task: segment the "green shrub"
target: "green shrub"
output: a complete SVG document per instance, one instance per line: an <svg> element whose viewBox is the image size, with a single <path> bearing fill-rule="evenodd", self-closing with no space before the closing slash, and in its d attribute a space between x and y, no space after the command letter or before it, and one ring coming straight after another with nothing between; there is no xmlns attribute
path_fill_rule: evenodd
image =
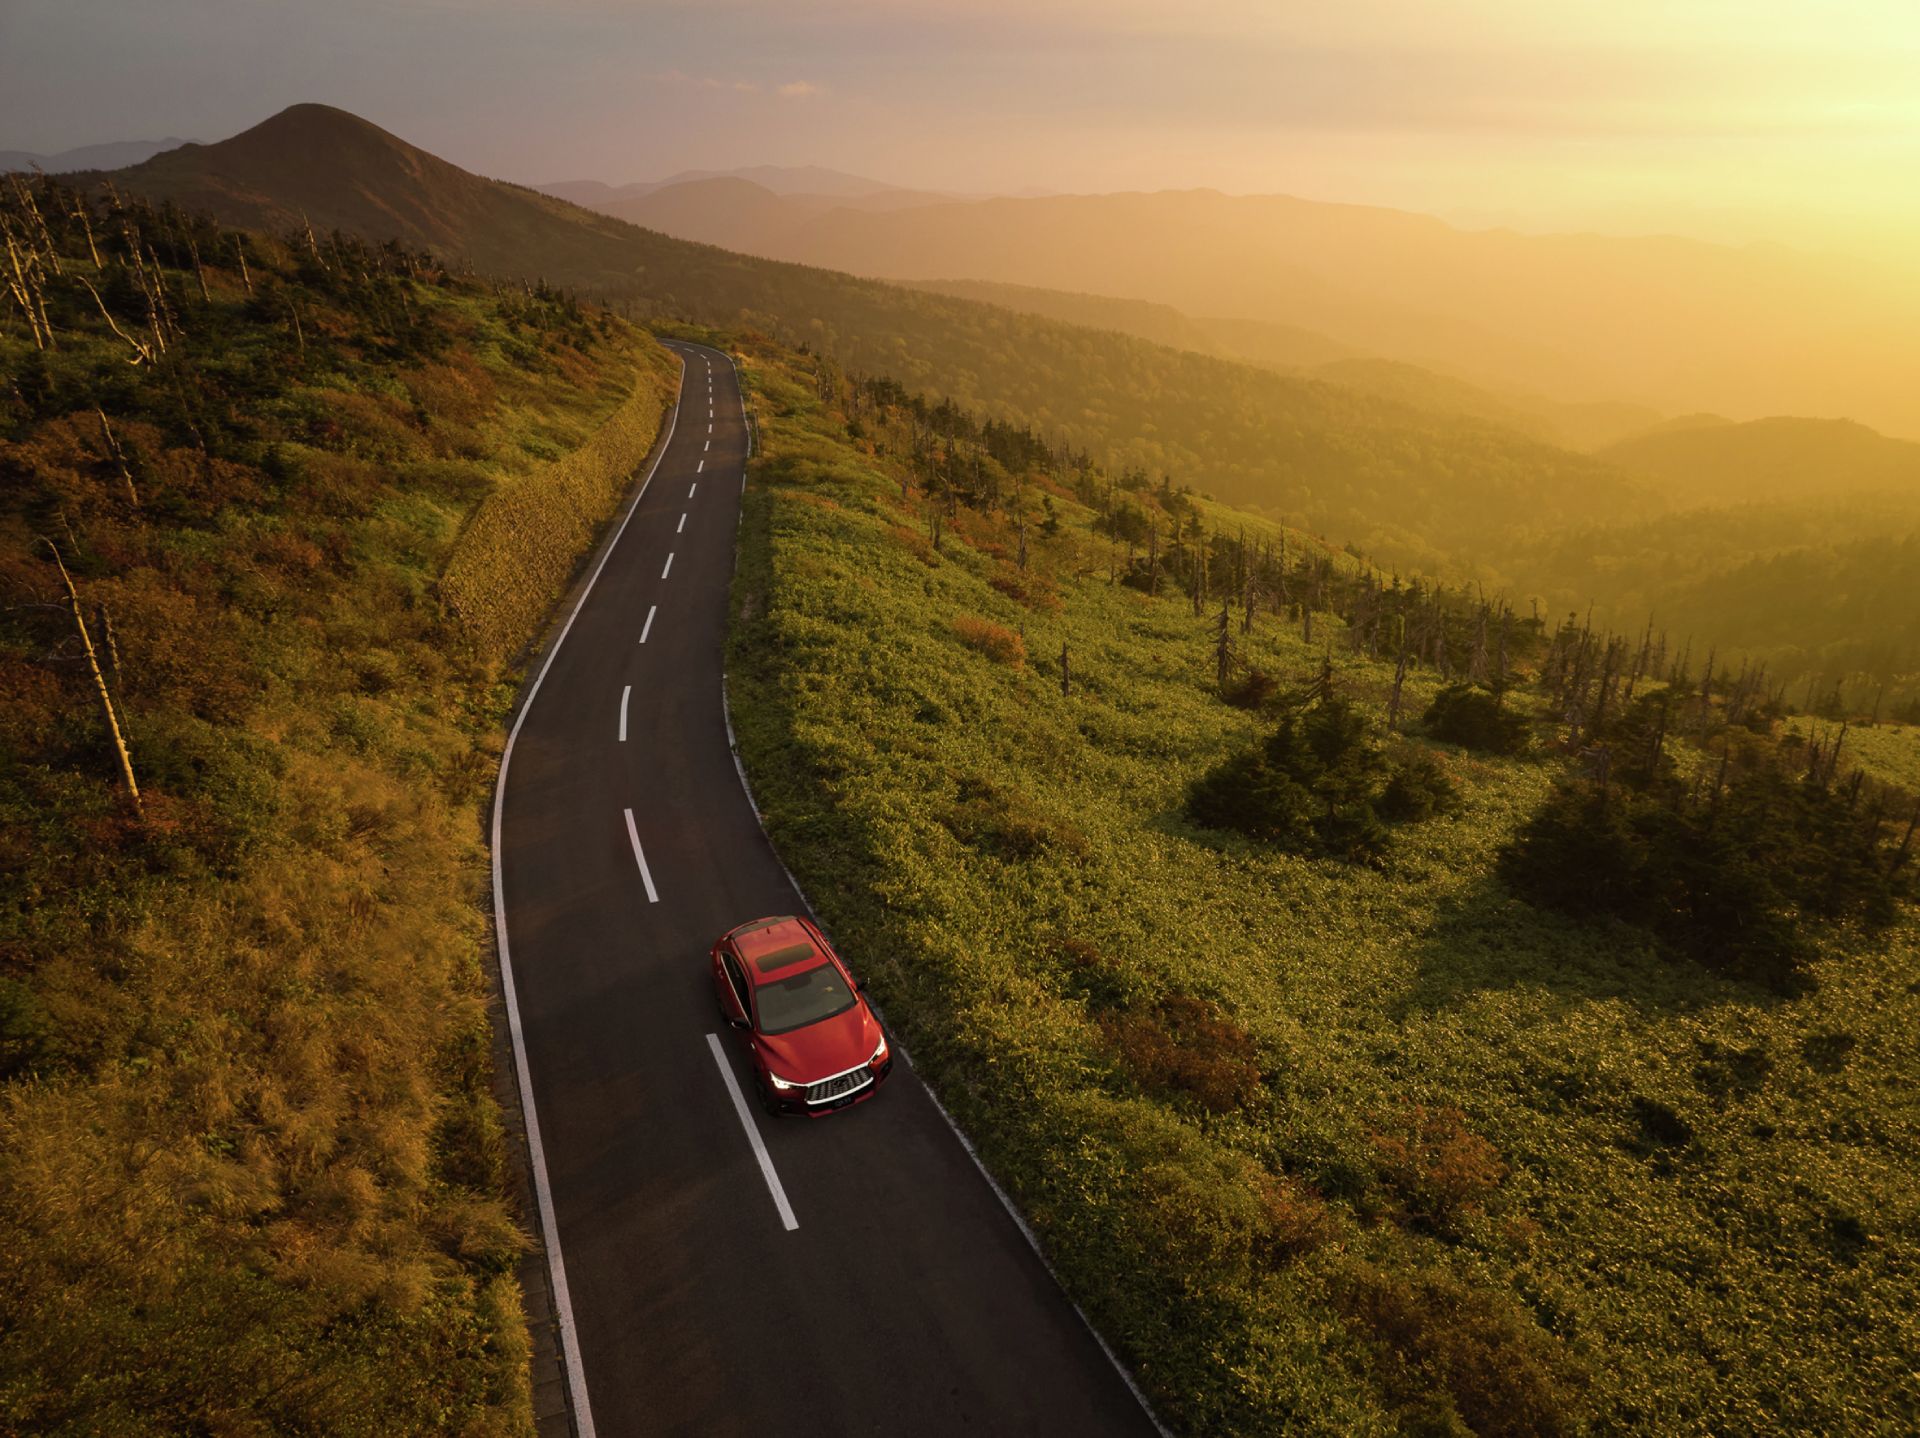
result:
<svg viewBox="0 0 1920 1438"><path fill-rule="evenodd" d="M1668 950L1712 969L1784 990L1794 988L1809 950L1810 927L1853 921L1873 930L1891 923L1908 882L1881 852L1878 823L1859 814L1845 795L1810 781L1793 780L1772 763L1734 775L1731 785L1697 801L1674 789L1651 793L1583 782L1563 783L1500 855L1500 873L1516 892L1537 903L1580 917L1610 917L1651 930Z"/></svg>
<svg viewBox="0 0 1920 1438"><path fill-rule="evenodd" d="M1409 746L1394 760L1391 774L1376 806L1381 817L1392 823L1417 822L1452 810L1458 803L1457 789L1439 758L1423 748Z"/></svg>
<svg viewBox="0 0 1920 1438"><path fill-rule="evenodd" d="M1342 697L1328 694L1309 707L1284 712L1274 733L1258 748L1228 758L1193 783L1186 798L1186 817L1204 827L1234 831L1293 851L1363 862L1378 859L1387 839L1377 806L1388 770L1364 718Z"/></svg>
<svg viewBox="0 0 1920 1438"><path fill-rule="evenodd" d="M1264 708L1273 700L1279 689L1279 681L1274 675L1258 667L1251 667L1239 678L1229 683L1222 696L1225 701L1234 707L1257 711Z"/></svg>
<svg viewBox="0 0 1920 1438"><path fill-rule="evenodd" d="M1480 752L1508 755L1521 752L1528 742L1528 723L1523 715L1505 706L1500 695L1459 682L1441 689L1423 715L1423 722L1432 737Z"/></svg>

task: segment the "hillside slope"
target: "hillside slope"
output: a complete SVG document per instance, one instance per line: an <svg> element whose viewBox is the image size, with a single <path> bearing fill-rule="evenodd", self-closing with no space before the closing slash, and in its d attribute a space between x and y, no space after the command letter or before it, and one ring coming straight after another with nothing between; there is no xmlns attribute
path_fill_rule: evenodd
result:
<svg viewBox="0 0 1920 1438"><path fill-rule="evenodd" d="M194 215L90 211L102 264L75 219L82 192L35 186L63 271L44 282L56 347L41 350L20 326L0 331L0 592L0 1295L0 1432L144 1438L157 1433L530 1434L529 1336L515 1271L529 1243L512 1202L490 1036L481 816L510 693L505 666L567 578L525 548L595 522L591 479L623 484L659 424L670 366L649 336L544 291L500 296L415 254L232 232ZM94 284L120 327L166 349L136 365L81 280ZM544 501L496 545L486 516L530 493ZM485 576L454 603L446 569L477 544ZM519 616L519 627L470 623L466 609ZM165 317L148 322L147 293L165 297Z"/></svg>
<svg viewBox="0 0 1920 1438"><path fill-rule="evenodd" d="M1122 467L1139 466L1239 502L1254 504L1375 551L1386 561L1457 570L1465 553L1495 554L1515 536L1649 507L1654 498L1607 466L1481 422L1436 416L1322 384L1069 325L801 266L768 262L679 241L459 170L341 111L300 105L219 146L190 147L119 176L129 191L205 203L236 223L331 226L462 256L484 271L536 276L702 321L764 330L830 354L850 370L887 375L1034 427Z"/></svg>
<svg viewBox="0 0 1920 1438"><path fill-rule="evenodd" d="M1165 533L1185 511L1177 498L1060 483L1046 458L936 411L943 447L991 452L957 496L911 441L930 418L759 345L746 366L764 423L744 520L730 663L739 746L775 842L957 1116L1027 1214L1076 1298L1137 1372L1177 1431L1198 1434L1858 1433L1899 1431L1920 1397L1910 1358L1920 1326L1907 1292L1920 1251L1920 1136L1908 1090L1920 1027L1920 935L1910 903L1891 927L1819 926L1805 986L1785 993L1672 953L1641 925L1540 907L1512 887L1502 855L1564 793L1583 794L1587 862L1564 867L1574 891L1590 890L1644 717L1671 708L1666 757L1713 789L1695 821L1735 822L1713 772L1784 761L1787 791L1845 814L1848 779L1801 786L1805 743L1762 706L1734 724L1731 671L1716 668L1715 702L1696 701L1677 648L1643 675L1634 711L1599 667L1600 636L1530 623L1492 624L1510 685L1503 708L1529 748L1515 757L1444 743L1421 717L1490 633L1465 604L1438 618L1431 592L1378 588L1298 534L1240 536L1234 515L1208 511L1213 589L1193 604L1194 553L1123 551L1114 517L1152 512ZM1286 721L1318 686L1397 773L1435 773L1436 809L1392 821L1372 862L1353 862L1196 824L1191 786L1224 766L1239 797L1273 782ZM1904 742L1875 762L1909 787L1859 796L1879 828L1883 871L1917 799L1911 730L1884 731ZM1566 724L1612 709L1618 768L1596 800ZM1736 935L1758 924L1751 889L1713 925ZM1325 775L1326 811L1357 802L1351 773ZM1391 642L1402 631L1422 636L1400 689ZM1710 906L1718 884L1693 868L1693 902ZM1270 768L1230 767L1265 741Z"/></svg>

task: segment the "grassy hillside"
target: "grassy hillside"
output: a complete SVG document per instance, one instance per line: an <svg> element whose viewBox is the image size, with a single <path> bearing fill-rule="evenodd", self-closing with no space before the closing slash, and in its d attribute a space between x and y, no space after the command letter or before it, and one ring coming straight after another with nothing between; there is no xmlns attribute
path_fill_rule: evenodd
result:
<svg viewBox="0 0 1920 1438"><path fill-rule="evenodd" d="M510 693L505 635L465 624L441 599L441 571L490 502L568 474L636 404L657 424L672 366L650 338L544 291L481 286L407 251L241 234L177 212L112 211L50 186L35 191L39 221L12 196L5 217L44 298L45 348L17 321L0 334L0 587L0 1294L0 1431L59 1435L529 1433L528 1336L514 1271L528 1241L510 1204L489 1034L480 814ZM127 793L85 647L92 646L140 794Z"/></svg>
<svg viewBox="0 0 1920 1438"><path fill-rule="evenodd" d="M761 349L747 356L764 448L748 491L729 665L740 746L775 841L927 1074L1025 1211L1069 1288L1182 1433L1897 1432L1920 1400L1911 1362L1920 1334L1909 1295L1920 1256L1920 1128L1908 1094L1920 1024L1920 939L1910 906L1890 931L1811 926L1802 978L1784 991L1704 968L1632 922L1577 920L1517 898L1499 857L1576 776L1548 714L1618 690L1584 636L1517 625L1500 650L1530 753L1501 759L1422 735L1440 653L1456 676L1483 663L1472 610L1377 589L1294 534L1285 595L1265 580L1248 630L1236 583L1221 577L1197 616L1166 542L1181 507L1142 492L1124 499L1159 524L1160 598L1147 595L1148 551L1040 468L970 455L971 440L927 439L909 413ZM1227 694L1254 703L1253 670L1296 685L1322 669L1391 761L1452 800L1424 821L1393 805L1377 860L1353 864L1195 826L1187 808L1192 783L1273 731L1273 714L1222 701L1220 591L1226 591ZM1800 754L1747 696L1697 705L1658 662L1642 690L1674 708L1666 759L1697 792L1721 752ZM1389 735L1395 635L1424 636L1445 611L1439 650L1422 637ZM1626 767L1646 734L1628 705L1599 731Z"/></svg>
<svg viewBox="0 0 1920 1438"><path fill-rule="evenodd" d="M1519 537L1645 509L1651 498L1607 466L1479 421L1434 415L1343 389L1027 315L795 265L778 264L666 238L548 197L474 177L340 111L301 105L219 145L188 147L117 177L128 191L207 205L234 223L332 227L466 257L484 272L533 276L636 302L654 313L767 332L830 354L852 370L889 376L1036 428L1121 467L1135 465L1369 548L1390 562L1442 570L1460 566L1462 553L1495 554Z"/></svg>

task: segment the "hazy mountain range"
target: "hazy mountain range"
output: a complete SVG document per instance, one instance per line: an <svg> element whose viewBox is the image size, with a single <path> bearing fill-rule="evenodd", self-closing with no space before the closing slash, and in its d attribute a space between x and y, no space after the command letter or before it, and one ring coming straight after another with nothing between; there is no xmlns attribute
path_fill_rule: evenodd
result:
<svg viewBox="0 0 1920 1438"><path fill-rule="evenodd" d="M17 150L0 150L0 171L26 171L38 169L47 173L66 173L119 168L140 163L160 153L191 142L170 136L161 140L131 140L88 145L56 153L46 154Z"/></svg>
<svg viewBox="0 0 1920 1438"><path fill-rule="evenodd" d="M763 165L724 170L685 169L661 180L612 185L596 180L556 181L535 186L541 191L589 207L639 198L675 186L720 181L737 181L752 184L777 196L840 200L857 206L866 201L888 202L890 197L900 197L901 203L923 203L964 198L950 193L911 189L825 167L810 165L797 167Z"/></svg>
<svg viewBox="0 0 1920 1438"><path fill-rule="evenodd" d="M1277 196L1231 196L1208 190L961 200L890 189L850 197L785 192L741 174L670 181L609 197L569 187L569 197L648 228L741 251L901 281L983 281L1163 303L1188 314L1279 324L1320 334L1350 352L1417 363L1495 388L1521 387L1559 401L1622 401L1657 411L1716 409L1742 418L1786 411L1847 415L1901 432L1920 434L1920 395L1905 377L1920 369L1920 306L1851 266L1770 246L1731 247L1669 237L1538 236L1458 229L1426 215Z"/></svg>

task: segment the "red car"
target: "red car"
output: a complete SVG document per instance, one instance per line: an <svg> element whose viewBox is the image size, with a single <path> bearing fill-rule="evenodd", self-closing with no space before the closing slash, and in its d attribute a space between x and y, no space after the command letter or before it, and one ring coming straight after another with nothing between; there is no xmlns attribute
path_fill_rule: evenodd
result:
<svg viewBox="0 0 1920 1438"><path fill-rule="evenodd" d="M711 971L720 1008L728 1024L738 1031L751 1056L761 1103L771 1112L819 1116L868 1099L891 1070L893 1058L886 1036L860 991L860 987L817 928L805 918L788 916L760 919L729 930L710 949Z"/></svg>

